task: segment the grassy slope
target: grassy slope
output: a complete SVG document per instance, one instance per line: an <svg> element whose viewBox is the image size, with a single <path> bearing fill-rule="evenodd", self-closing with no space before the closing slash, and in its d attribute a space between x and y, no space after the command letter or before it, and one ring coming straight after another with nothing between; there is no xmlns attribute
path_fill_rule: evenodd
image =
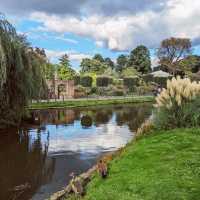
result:
<svg viewBox="0 0 200 200"><path fill-rule="evenodd" d="M200 200L200 129L194 129L182 130L178 129L176 130L166 132L162 131L143 138L132 144L129 144L120 157L117 158L112 161L110 167L110 176L105 180L100 179L97 175L88 186L87 190L87 194L83 200L157 200L177 200L181 199L188 200Z"/></svg>
<svg viewBox="0 0 200 200"><path fill-rule="evenodd" d="M137 96L133 97L126 98L110 99L92 99L74 100L69 100L62 102L63 101L57 102L52 102L38 103L34 103L32 104L27 108L32 109L40 109L55 108L74 107L92 106L99 105L117 104L130 103L140 103L144 102L153 101L154 99L154 97L150 96Z"/></svg>

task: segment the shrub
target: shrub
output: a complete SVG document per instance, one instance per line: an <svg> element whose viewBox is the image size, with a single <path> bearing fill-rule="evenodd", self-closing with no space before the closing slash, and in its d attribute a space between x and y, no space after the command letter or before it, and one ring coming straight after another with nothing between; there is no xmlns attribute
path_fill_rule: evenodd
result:
<svg viewBox="0 0 200 200"><path fill-rule="evenodd" d="M119 79L117 78L113 80L113 85L117 85L115 86L119 85L123 85L123 79Z"/></svg>
<svg viewBox="0 0 200 200"><path fill-rule="evenodd" d="M198 74L190 74L189 77L191 80L196 81L200 81L200 75Z"/></svg>
<svg viewBox="0 0 200 200"><path fill-rule="evenodd" d="M113 96L123 96L124 94L124 93L123 89L117 89L113 91Z"/></svg>
<svg viewBox="0 0 200 200"><path fill-rule="evenodd" d="M124 86L128 88L130 90L134 91L135 86L138 86L139 84L139 78L137 77L126 77L128 78L124 78Z"/></svg>
<svg viewBox="0 0 200 200"><path fill-rule="evenodd" d="M91 87L92 85L92 83L93 81L91 76L83 76L82 78L81 76L80 83L83 87Z"/></svg>
<svg viewBox="0 0 200 200"><path fill-rule="evenodd" d="M82 73L82 77L88 76L92 78L92 85L93 87L96 86L96 82L97 74L94 72L88 72L86 73Z"/></svg>
<svg viewBox="0 0 200 200"><path fill-rule="evenodd" d="M123 78L124 77L129 77L138 76L139 74L139 72L133 67L130 67L123 69L121 74Z"/></svg>
<svg viewBox="0 0 200 200"><path fill-rule="evenodd" d="M145 74L147 75L143 75L142 78L145 82L145 83L150 84L148 83L154 82L158 84L162 87L166 87L167 80L172 78L170 77L153 77L153 75L149 74Z"/></svg>
<svg viewBox="0 0 200 200"><path fill-rule="evenodd" d="M102 77L97 77L96 82L97 87L106 87L110 84L112 84L113 79L110 77L104 76L100 76Z"/></svg>
<svg viewBox="0 0 200 200"><path fill-rule="evenodd" d="M132 87L130 86L135 85L133 86L138 85L139 81L139 78L137 77L128 77L124 78L124 85L128 87Z"/></svg>
<svg viewBox="0 0 200 200"><path fill-rule="evenodd" d="M97 87L92 87L90 91L90 94L96 94L97 92Z"/></svg>
<svg viewBox="0 0 200 200"><path fill-rule="evenodd" d="M169 78L170 77L154 77L153 79L153 83L154 82L158 84L162 87L166 87L167 81Z"/></svg>
<svg viewBox="0 0 200 200"><path fill-rule="evenodd" d="M182 80L179 76L176 80L176 78L167 81L167 88L162 90L160 94L156 99L156 105L157 109L155 113L154 120L157 127L166 129L180 127L189 127L198 126L200 123L200 88L200 84L196 82L191 82L189 78L183 79Z"/></svg>
<svg viewBox="0 0 200 200"><path fill-rule="evenodd" d="M142 78L146 83L153 82L153 75L149 74L145 74L147 75L143 75Z"/></svg>
<svg viewBox="0 0 200 200"><path fill-rule="evenodd" d="M114 92L115 87L111 85L107 86L109 87L98 87L97 90L97 94L101 96L112 96L113 94L113 90Z"/></svg>
<svg viewBox="0 0 200 200"><path fill-rule="evenodd" d="M74 76L74 84L75 86L80 85L80 76Z"/></svg>
<svg viewBox="0 0 200 200"><path fill-rule="evenodd" d="M147 84L145 83L137 87L136 88L136 93L139 95L152 94L154 89L154 86L151 84Z"/></svg>

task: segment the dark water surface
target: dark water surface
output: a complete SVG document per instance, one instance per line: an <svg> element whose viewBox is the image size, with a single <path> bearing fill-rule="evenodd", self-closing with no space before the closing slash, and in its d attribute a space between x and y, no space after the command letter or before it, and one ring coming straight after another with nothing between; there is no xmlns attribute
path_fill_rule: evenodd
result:
<svg viewBox="0 0 200 200"><path fill-rule="evenodd" d="M24 125L18 130L14 130L4 131L0 133L0 200L26 200L30 199L37 200L42 200L48 198L52 193L62 189L70 180L69 174L72 172L79 174L88 169L96 162L98 158L107 152L114 151L126 145L134 136L134 131L140 126L143 121L151 115L152 106L149 104L136 104L132 105L104 106L93 108L95 107L76 109L60 109L36 111L33 112L33 121L28 125Z"/></svg>

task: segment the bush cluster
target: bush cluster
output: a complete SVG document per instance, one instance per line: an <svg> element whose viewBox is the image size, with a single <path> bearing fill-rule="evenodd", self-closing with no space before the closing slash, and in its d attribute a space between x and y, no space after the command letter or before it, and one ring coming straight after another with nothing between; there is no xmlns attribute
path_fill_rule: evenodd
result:
<svg viewBox="0 0 200 200"><path fill-rule="evenodd" d="M142 79L147 83L153 82L153 75L149 74L146 74L142 76Z"/></svg>
<svg viewBox="0 0 200 200"><path fill-rule="evenodd" d="M112 84L113 80L111 77L105 76L100 76L102 77L97 77L96 82L97 87L108 87L108 85Z"/></svg>
<svg viewBox="0 0 200 200"><path fill-rule="evenodd" d="M113 96L123 96L124 94L124 90L122 89L117 89L113 91Z"/></svg>
<svg viewBox="0 0 200 200"><path fill-rule="evenodd" d="M84 76L80 78L80 85L82 85L84 87L91 87L92 85L93 80L91 76Z"/></svg>
<svg viewBox="0 0 200 200"><path fill-rule="evenodd" d="M129 92L134 92L136 87L139 85L139 78L137 77L126 77L128 78L124 78L123 83L126 88L128 88Z"/></svg>
<svg viewBox="0 0 200 200"><path fill-rule="evenodd" d="M167 81L167 80L171 78L167 77L153 77L153 82L154 82L161 86L162 87L166 87Z"/></svg>

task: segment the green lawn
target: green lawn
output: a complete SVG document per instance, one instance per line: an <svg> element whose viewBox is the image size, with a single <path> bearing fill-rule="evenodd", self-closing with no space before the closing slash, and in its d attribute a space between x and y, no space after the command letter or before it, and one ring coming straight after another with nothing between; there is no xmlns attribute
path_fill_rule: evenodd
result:
<svg viewBox="0 0 200 200"><path fill-rule="evenodd" d="M94 179L90 182L87 188L87 195L82 199L87 200L200 200L200 129L177 129L170 131L161 131L145 137L135 142L133 142L127 146L122 154L111 162L110 167L110 175L105 181L95 175ZM73 196L71 199L75 199Z"/></svg>
<svg viewBox="0 0 200 200"><path fill-rule="evenodd" d="M153 102L154 98L153 96L136 96L134 97L127 97L104 99L99 98L99 99L78 99L64 101L54 102L35 103L31 104L28 108L29 109L44 109L53 108L78 107L92 106L101 105L117 104L132 103Z"/></svg>

